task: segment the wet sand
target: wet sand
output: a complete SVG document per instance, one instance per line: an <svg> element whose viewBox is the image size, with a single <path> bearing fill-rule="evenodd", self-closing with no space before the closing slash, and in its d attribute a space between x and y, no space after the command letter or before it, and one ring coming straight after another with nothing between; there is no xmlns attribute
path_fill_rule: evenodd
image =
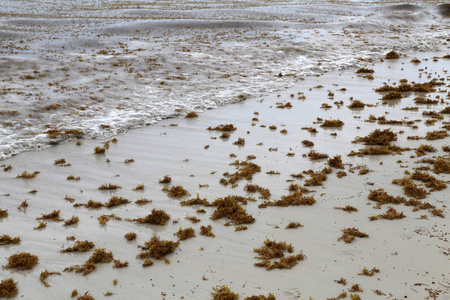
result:
<svg viewBox="0 0 450 300"><path fill-rule="evenodd" d="M0 270L1 278L12 278L18 282L19 294L24 299L69 299L74 288L81 294L88 292L97 299L102 299L104 293L111 291L116 299L210 299L213 287L227 285L243 299L248 296L273 293L279 299L324 299L338 296L343 291L360 295L361 299L375 299L377 290L385 299L424 299L436 294L438 299L449 299L448 189L430 192L423 201L443 210L445 218L435 216L428 210L413 211L413 206L385 204L378 209L375 202L368 199L369 191L382 188L391 195L406 197L401 186L390 183L414 172L414 167L432 165L415 161L440 156L449 164L448 154L442 147L449 146L448 138L433 140L408 140L408 136L424 136L431 131L441 130L450 120L447 113L433 125L426 125L423 111L440 111L449 106L448 84L450 60L441 58L445 52L418 54L419 64L410 63L411 57L366 64L373 70L374 81L352 71L334 72L300 81L293 87L265 97L249 98L240 103L202 113L191 119L178 118L163 120L159 124L138 129L117 136L117 143L110 142L105 154L94 154L94 146L103 147L108 140L85 140L73 141L41 151L27 152L0 162L13 168L0 174L0 209L8 211L8 217L0 219L1 235L20 236L21 244L0 247L0 265L6 265L8 256L20 252L29 252L39 257L39 264L30 271ZM327 159L311 160L306 155L312 150L330 156L341 155L347 176L338 179L334 168L322 186L306 186L317 201L312 205L257 208L264 200L244 190L246 183L255 184L270 189L270 201L289 195L288 186L293 183L303 185L309 176L299 180L290 176L308 170L319 171L328 167ZM245 231L235 231L235 226L223 226L228 221L209 219L217 207L181 206L179 201L194 198L197 194L211 202L220 197L235 195L256 198L241 206L256 219ZM397 134L396 146L416 148L422 144L432 145L436 150L418 158L415 149L395 155L347 156L352 150L364 149L363 143L351 143L358 136L363 137L376 130L389 128ZM66 236L94 242L97 247L112 251L114 258L129 262L128 268L114 268L112 263L97 265L97 270L85 276L63 270L67 267L83 264L93 253L60 253L61 248L74 245ZM294 247L294 253L302 253L307 257L290 269L271 270L255 267L255 248L261 247L266 239L286 242ZM384 94L373 91L385 82L391 85L404 78L411 82L423 82L443 78L445 85L436 86L436 92L424 94L428 98L443 101L434 105L415 105L413 100L418 93L405 93L401 100L380 100ZM195 228L195 237L182 241L174 253L166 256L171 264L153 258L154 266L143 268L141 260L135 257L141 252L138 247L156 235L162 239L176 241L174 234L181 228ZM235 187L218 183L225 172L234 173L237 167L229 164L238 159L245 162L250 154L257 158L250 160L262 168L251 180L241 179ZM47 227L41 230L32 230L38 223L36 217L61 209L61 218L79 217L79 224L64 227L62 222L47 221ZM167 211L171 219L163 226L139 224L125 220L147 216L153 208ZM114 195L124 197L132 203L112 208L91 209L72 205L93 200L105 203ZM356 238L351 244L338 240L342 229L354 227L368 234L369 238ZM370 115L391 120L423 120L414 123L417 127L366 122ZM397 220L369 220L370 216L384 214L390 205L407 217ZM161 188L182 185L192 195L177 199L168 197ZM220 139L221 132L205 130L221 124L233 124L237 128L228 139ZM343 128L323 128L317 118L343 120ZM40 273L45 270L61 272L61 276L48 276L48 289L39 280ZM347 108L352 98L375 106L357 110ZM102 227L96 219L103 214L119 216L123 221L112 220ZM34 179L20 179L15 176L25 171L40 171ZM215 238L200 235L200 226L211 225ZM365 268L379 268L380 272L371 277L358 275ZM102 191L97 187L110 183L122 186L114 191ZM428 172L438 179L448 182L449 174ZM371 172L359 176L357 165L366 165ZM142 197L153 201L141 207L133 202ZM348 213L334 207L354 206L359 211ZM127 241L123 236L129 232L137 233L137 240ZM54 161L63 157L70 166L55 166ZM284 229L291 222L300 222L303 226L296 229ZM170 185L158 183L166 174L172 177ZM359 284L364 292L349 292L355 283ZM292 103L292 108L277 108L277 103ZM245 138L245 146L232 145L239 138ZM197 216L201 221L194 224L185 216ZM314 147L304 147L302 140L312 140ZM319 132L312 134L301 127L314 127ZM80 181L66 180L69 175L80 176ZM27 209L17 210L24 199L28 204ZM139 184L145 184L144 191L132 191ZM401 108L417 106L418 111L406 111ZM342 277L346 279L347 285L336 283ZM280 173L276 175L265 174L272 170ZM66 196L73 198L74 203L64 200ZM329 109L320 108L323 103L330 105ZM202 207L207 213L196 213ZM423 182L415 181L422 188ZM268 129L275 124L276 130Z"/></svg>

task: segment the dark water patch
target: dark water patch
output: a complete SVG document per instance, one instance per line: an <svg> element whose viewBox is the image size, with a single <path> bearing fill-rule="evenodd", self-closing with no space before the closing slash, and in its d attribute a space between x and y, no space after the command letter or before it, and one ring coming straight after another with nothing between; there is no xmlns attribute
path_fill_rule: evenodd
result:
<svg viewBox="0 0 450 300"><path fill-rule="evenodd" d="M440 4L439 6L438 4L438 9L439 13L446 17L450 17L450 4Z"/></svg>
<svg viewBox="0 0 450 300"><path fill-rule="evenodd" d="M398 5L395 5L389 6L386 8L387 10L398 11L406 11L413 12L422 10L424 9L420 6L411 4L402 4Z"/></svg>
<svg viewBox="0 0 450 300"><path fill-rule="evenodd" d="M0 40L11 40L22 39L26 37L27 36L23 34L19 34L14 32L3 31L0 31Z"/></svg>

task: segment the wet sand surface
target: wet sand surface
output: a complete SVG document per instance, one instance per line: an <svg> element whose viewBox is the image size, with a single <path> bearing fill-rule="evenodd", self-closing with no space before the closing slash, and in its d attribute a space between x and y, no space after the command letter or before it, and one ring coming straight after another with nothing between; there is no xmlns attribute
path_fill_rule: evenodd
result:
<svg viewBox="0 0 450 300"><path fill-rule="evenodd" d="M250 97L240 103L202 113L196 118L173 118L117 136L117 142L104 139L71 141L42 151L26 152L3 161L3 168L13 167L0 174L0 209L7 210L9 216L0 219L1 233L22 239L18 245L0 246L0 264L6 266L11 255L26 251L39 257L39 263L29 271L0 269L1 278L14 278L23 299L68 299L75 288L81 296L87 292L101 300L109 290L117 299L210 299L214 287L226 285L242 299L249 296L274 294L277 299L321 299L336 297L343 293L358 295L363 299L449 299L448 188L433 192L422 181L412 180L416 188L426 190L425 199L415 199L431 205L421 209L403 204L378 204L368 198L371 191L382 189L390 195L411 200L401 185L392 184L392 180L411 176L420 168L445 184L449 181L448 135L440 139L424 139L429 131L449 132L449 59L442 58L447 52L417 53L418 63L412 63L410 57L365 64L366 68L373 69L373 80L364 77L371 73L357 74L355 69L306 78L288 89L263 97ZM225 218L214 220L210 219L218 207L201 205L181 206L180 201L195 198L197 194L210 202L231 195L255 198L240 206L255 218L254 223L244 224ZM259 262L253 249L262 247L266 239L293 245L293 254L302 253L305 257L289 269L268 270L254 265ZM96 247L112 251L114 259L130 263L124 268L113 268L114 263L96 264L97 270L84 276L80 273L64 271L67 267L85 264L95 249L82 253L60 253L61 249L75 245L67 236L75 236L76 240L93 242ZM164 240L177 241L176 231L190 227L195 230L195 237L181 241L172 254L165 256L170 262L153 258L154 265L142 267L143 260L137 258L142 246L154 236ZM397 139L390 143L411 149L392 155L347 156L350 152L369 147L362 142L352 143L357 137L365 137L377 129L393 131ZM269 202L297 193L288 189L292 183L313 190L300 196L315 198L312 205L260 207L267 200L245 190L246 184L255 184L270 191ZM439 82L434 92L423 93L405 92L399 100L380 100L386 94L373 91L386 83L391 86L400 86L399 79L407 79L408 83ZM241 160L240 171L251 162L261 167L252 176L224 185L219 182L238 170L234 160ZM171 216L164 226L144 224L131 221L151 214L152 209L163 210ZM34 230L38 223L37 218L60 209L60 217L65 220L77 215L79 223L63 227L64 222L45 220L46 228ZM130 203L110 208L92 209L74 204L86 204L90 200L106 203L114 196L126 198ZM344 169L329 168L328 158L310 160L311 150L333 157L340 154ZM345 228L354 228L367 234L367 238L356 238L350 243L339 240ZM237 129L226 139L220 138L222 132L205 129L222 124L233 124ZM161 189L182 186L191 195L178 198L170 197ZM305 185L312 171L325 174L327 178L318 186ZM386 212L391 207L405 216L400 219L368 219ZM47 278L48 288L38 280L44 269L62 273ZM341 128L320 126L326 121L340 119L344 124ZM369 105L362 109L349 109L352 100L359 100ZM200 235L200 227L210 225L215 237ZM30 179L15 178L24 171L41 173ZM437 104L415 104L414 99L421 95ZM98 190L102 184L115 184L122 187L116 190ZM133 202L144 197L152 201L141 207ZM103 215L111 216L109 222L102 226L97 218ZM130 232L138 234L135 240L127 241L123 235ZM350 213L336 208L348 205L358 210ZM104 154L94 154L94 147L102 148L109 142ZM285 229L290 222L300 222L302 227ZM416 152L419 145L432 145L424 148L434 152ZM158 183L166 174L172 178L171 183ZM358 275L365 269L375 271L373 276ZM401 125L379 124L386 121L395 120ZM302 140L310 140L315 146L305 147ZM240 138L246 139L244 145L233 145ZM188 216L196 216L201 222L193 223ZM55 160L65 158L63 165L55 165ZM363 291L350 291L358 283ZM345 171L347 176L337 178L338 171ZM143 190L133 191L140 183L145 186ZM435 167L437 160L444 166L442 170ZM336 283L341 278L346 279L347 285ZM301 128L316 128L316 134ZM417 110L402 110L406 107L417 107ZM18 209L24 200L28 207ZM423 137L419 140L407 139L413 136ZM290 176L301 173L303 179ZM423 111L437 113L424 116ZM67 180L72 175L80 180Z"/></svg>

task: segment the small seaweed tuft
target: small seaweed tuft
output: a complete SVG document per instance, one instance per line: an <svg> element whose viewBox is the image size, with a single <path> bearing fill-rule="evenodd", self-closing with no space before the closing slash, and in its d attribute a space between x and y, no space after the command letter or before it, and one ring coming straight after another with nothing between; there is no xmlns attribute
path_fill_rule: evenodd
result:
<svg viewBox="0 0 450 300"><path fill-rule="evenodd" d="M4 266L4 268L8 269L25 270L29 270L33 268L38 262L38 257L35 255L26 252L22 252L10 256L8 259L8 265Z"/></svg>
<svg viewBox="0 0 450 300"><path fill-rule="evenodd" d="M0 298L7 298L7 299L15 297L18 293L17 282L14 281L13 278L8 278L10 279L5 279L0 282Z"/></svg>
<svg viewBox="0 0 450 300"><path fill-rule="evenodd" d="M146 259L151 257L157 259L161 260L165 259L165 256L174 252L177 247L179 246L179 242L168 241L166 240L162 240L157 236L153 236L150 241L146 241L143 246L139 245L138 247L143 251L137 257L141 259Z"/></svg>
<svg viewBox="0 0 450 300"><path fill-rule="evenodd" d="M285 256L285 252L290 254L294 252L294 247L290 244L285 243L287 242L279 242L273 241L266 239L263 246L259 248L255 248L253 251L259 255L254 258L261 260L260 262L253 264L258 267L263 267L269 271L273 269L290 269L296 265L302 260L306 257L301 252L297 254Z"/></svg>
<svg viewBox="0 0 450 300"><path fill-rule="evenodd" d="M352 243L356 237L363 238L369 237L369 235L363 232L359 231L359 229L354 227L350 228L346 228L342 229L343 234L342 235L338 240L338 241L342 240L346 243Z"/></svg>
<svg viewBox="0 0 450 300"><path fill-rule="evenodd" d="M132 220L140 224L152 224L162 226L164 226L166 223L170 218L169 214L167 214L164 210L152 209L152 210L151 214L147 215L146 217L134 219Z"/></svg>
<svg viewBox="0 0 450 300"><path fill-rule="evenodd" d="M184 186L173 186L169 188L167 187L165 187L161 190L165 192L166 192L169 197L176 198L181 198L190 194L182 187Z"/></svg>
<svg viewBox="0 0 450 300"><path fill-rule="evenodd" d="M186 228L184 229L180 227L179 231L173 234L179 238L179 240L184 240L195 237L195 231L192 227Z"/></svg>
<svg viewBox="0 0 450 300"><path fill-rule="evenodd" d="M124 236L126 240L131 241L136 239L137 238L137 234L134 232L129 232L124 235Z"/></svg>
<svg viewBox="0 0 450 300"><path fill-rule="evenodd" d="M236 300L239 298L239 294L232 292L228 286L226 285L221 285L223 286L219 286L213 287L213 292L211 292L213 299L214 300Z"/></svg>

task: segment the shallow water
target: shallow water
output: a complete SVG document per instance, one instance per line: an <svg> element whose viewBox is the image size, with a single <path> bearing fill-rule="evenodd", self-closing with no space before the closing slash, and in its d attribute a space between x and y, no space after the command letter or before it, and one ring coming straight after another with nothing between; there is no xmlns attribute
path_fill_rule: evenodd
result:
<svg viewBox="0 0 450 300"><path fill-rule="evenodd" d="M27 150L41 149L74 137L61 134L51 138L47 133L49 128L59 131L74 129L82 131L85 138L106 138L133 128L155 123L165 118L181 116L190 111L198 112L241 101L250 96L260 96L289 87L302 78L330 71L364 66L380 59L387 52L393 49L404 55L412 56L419 51L446 49L441 45L450 38L449 19L443 15L445 7L436 2L424 1L415 5L397 5L401 2L311 1L300 3L292 1L195 1L122 2L112 1L58 1L31 7L29 1L4 1L0 10L0 75L0 160Z"/></svg>

